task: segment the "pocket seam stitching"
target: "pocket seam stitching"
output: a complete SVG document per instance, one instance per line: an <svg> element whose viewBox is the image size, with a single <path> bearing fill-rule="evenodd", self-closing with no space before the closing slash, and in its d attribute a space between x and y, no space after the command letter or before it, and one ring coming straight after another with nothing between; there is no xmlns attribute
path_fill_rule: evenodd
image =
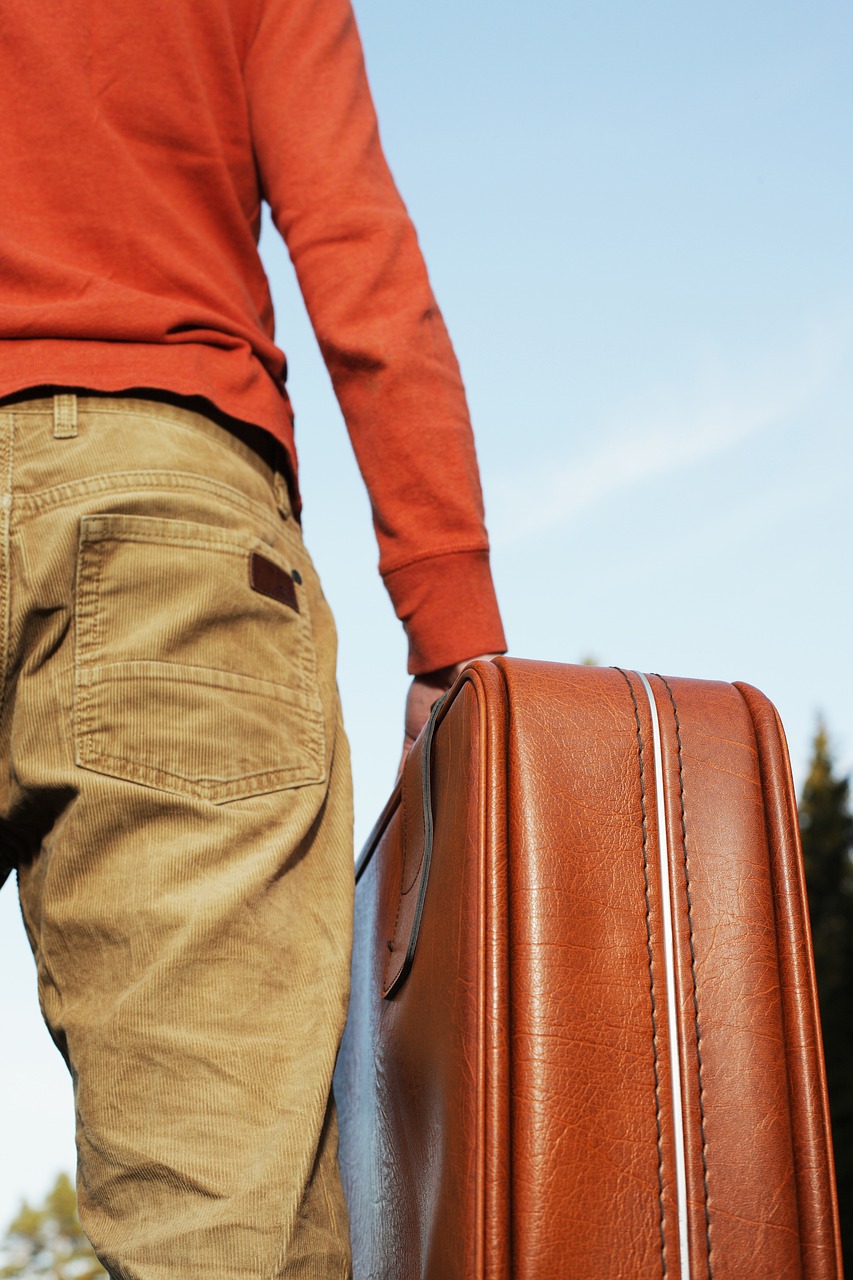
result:
<svg viewBox="0 0 853 1280"><path fill-rule="evenodd" d="M112 762L126 767L125 773L119 780L132 773L139 774L139 779L133 778L129 780L164 778L183 784L181 790L207 798L210 791L216 794L240 793L248 783L251 789L245 793L251 795L258 783L281 781L294 775L307 785L322 782L326 776L320 760L312 759L313 768L304 770L307 776L301 777L302 769L296 766L241 775L240 779L227 779L213 778L209 781L202 781L120 756L93 750L89 755L78 749L78 764L95 772L99 771L94 765L100 764L105 766ZM305 752L313 757L321 755L318 748L314 744ZM93 731L85 737L95 737L98 731Z"/></svg>

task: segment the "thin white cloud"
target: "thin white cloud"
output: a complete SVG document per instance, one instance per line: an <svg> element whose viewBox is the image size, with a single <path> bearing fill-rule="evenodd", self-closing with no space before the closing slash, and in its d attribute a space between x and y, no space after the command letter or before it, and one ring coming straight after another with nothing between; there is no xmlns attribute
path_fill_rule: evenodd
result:
<svg viewBox="0 0 853 1280"><path fill-rule="evenodd" d="M815 332L793 358L773 361L740 381L725 369L698 378L677 397L615 414L594 448L576 457L562 457L546 469L540 465L509 477L492 477L489 487L490 528L495 545L514 542L523 536L566 526L592 507L620 493L733 450L756 434L781 424L815 400L832 379L838 369L850 365L853 325L845 320Z"/></svg>

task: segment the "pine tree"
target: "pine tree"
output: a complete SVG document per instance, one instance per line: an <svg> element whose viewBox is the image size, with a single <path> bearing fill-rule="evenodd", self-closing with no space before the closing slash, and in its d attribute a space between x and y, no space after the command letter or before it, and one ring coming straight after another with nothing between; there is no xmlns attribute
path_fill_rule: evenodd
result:
<svg viewBox="0 0 853 1280"><path fill-rule="evenodd" d="M71 1180L65 1173L59 1175L41 1208L32 1208L25 1202L16 1218L10 1225L0 1247L0 1278L17 1277L21 1280L48 1278L52 1280L96 1280L107 1275L98 1262L82 1229L77 1215L76 1196Z"/></svg>
<svg viewBox="0 0 853 1280"><path fill-rule="evenodd" d="M850 810L850 780L836 777L826 729L821 723L815 736L810 769L800 798L800 820L827 1072L844 1252L848 1267L853 1265L853 817Z"/></svg>

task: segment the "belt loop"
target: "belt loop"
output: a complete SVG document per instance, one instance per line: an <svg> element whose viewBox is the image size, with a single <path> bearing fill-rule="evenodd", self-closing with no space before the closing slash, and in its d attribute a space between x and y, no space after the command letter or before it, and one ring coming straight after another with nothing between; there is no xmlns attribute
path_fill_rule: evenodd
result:
<svg viewBox="0 0 853 1280"><path fill-rule="evenodd" d="M58 439L73 438L78 435L77 416L77 396L73 394L60 394L53 397L54 438Z"/></svg>

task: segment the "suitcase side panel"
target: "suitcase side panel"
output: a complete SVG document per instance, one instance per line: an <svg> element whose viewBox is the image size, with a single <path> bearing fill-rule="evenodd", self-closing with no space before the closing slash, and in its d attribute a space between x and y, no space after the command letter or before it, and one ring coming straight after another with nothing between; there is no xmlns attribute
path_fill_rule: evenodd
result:
<svg viewBox="0 0 853 1280"><path fill-rule="evenodd" d="M669 1050L662 947L660 882L651 839L656 820L649 710L636 700L622 672L497 660L506 675L510 697L509 796L512 1076L513 1276L520 1280L649 1278L678 1277Z"/></svg>
<svg viewBox="0 0 853 1280"><path fill-rule="evenodd" d="M651 677L661 727L670 852L688 1183L691 1264L694 1277L748 1274L758 1265L777 1280L801 1276L799 1233L775 913L757 747L750 718L738 692L731 685Z"/></svg>
<svg viewBox="0 0 853 1280"><path fill-rule="evenodd" d="M341 1116L341 1168L350 1211L354 1275L362 1280L508 1280L508 1215L505 1206L507 1124L500 1125L501 1096L487 1113L484 1092L505 1063L504 1016L488 1026L486 980L500 982L500 958L487 953L483 866L487 842L485 797L491 795L484 759L482 689L473 677L459 686L437 730L432 761L435 828L431 868L415 955L409 975L392 998L382 999L382 984L401 886L402 823L398 804L359 876L351 1006L335 1082ZM486 1139L487 1123L496 1131L497 1141ZM495 997L503 1009L506 994Z"/></svg>
<svg viewBox="0 0 853 1280"><path fill-rule="evenodd" d="M737 684L753 721L758 747L773 879L790 1090L790 1102L804 1280L833 1280L843 1274L828 1103L797 808L784 732L775 708L763 694L747 685Z"/></svg>

